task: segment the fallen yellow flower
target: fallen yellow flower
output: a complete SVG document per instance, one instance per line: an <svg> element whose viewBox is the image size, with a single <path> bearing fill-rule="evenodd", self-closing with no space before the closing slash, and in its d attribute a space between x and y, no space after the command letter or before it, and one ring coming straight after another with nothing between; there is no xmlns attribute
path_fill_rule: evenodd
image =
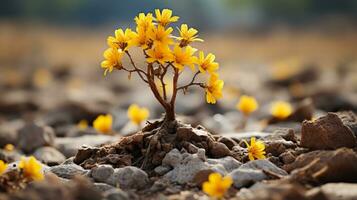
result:
<svg viewBox="0 0 357 200"><path fill-rule="evenodd" d="M271 107L271 113L273 117L280 119L284 119L290 116L292 112L292 107L290 103L282 101L276 101L278 102L274 102Z"/></svg>
<svg viewBox="0 0 357 200"><path fill-rule="evenodd" d="M4 162L4 161L0 160L0 175L2 175L6 170L8 165Z"/></svg>
<svg viewBox="0 0 357 200"><path fill-rule="evenodd" d="M149 116L149 111L148 109L144 107L140 108L138 105L134 104L132 104L128 109L127 116L128 114L128 117L131 121L132 122L137 125L140 125L142 121L146 120Z"/></svg>
<svg viewBox="0 0 357 200"><path fill-rule="evenodd" d="M239 102L237 103L236 108L242 112L243 114L248 115L258 109L259 106L255 98L251 96L242 95L240 98Z"/></svg>
<svg viewBox="0 0 357 200"><path fill-rule="evenodd" d="M25 177L31 180L36 180L34 181L42 180L44 179L44 175L42 170L42 166L40 162L36 160L36 158L32 156L31 156L28 158L22 157L20 163L19 162L19 167L22 171Z"/></svg>
<svg viewBox="0 0 357 200"><path fill-rule="evenodd" d="M113 119L111 115L109 114L107 115L101 115L96 118L93 123L93 127L99 132L101 133L108 134L112 131L112 127Z"/></svg>
<svg viewBox="0 0 357 200"><path fill-rule="evenodd" d="M221 174L217 173L211 173L207 182L204 182L202 186L203 191L210 196L216 198L222 198L227 191L231 186L233 182L231 177L230 176L222 177Z"/></svg>

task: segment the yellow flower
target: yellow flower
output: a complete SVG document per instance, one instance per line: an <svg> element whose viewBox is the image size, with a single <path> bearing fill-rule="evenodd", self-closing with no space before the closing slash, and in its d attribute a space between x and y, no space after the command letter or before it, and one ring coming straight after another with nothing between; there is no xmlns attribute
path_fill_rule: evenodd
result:
<svg viewBox="0 0 357 200"><path fill-rule="evenodd" d="M199 53L199 57L197 58L195 58L195 63L198 64L199 69L201 73L205 73L206 71L210 73L215 73L216 69L217 71L219 67L219 64L216 62L214 62L216 56L210 53L205 57L203 52L201 50Z"/></svg>
<svg viewBox="0 0 357 200"><path fill-rule="evenodd" d="M95 119L93 123L93 127L99 132L102 133L107 134L111 133L112 129L112 125L113 121L112 115L108 114L106 115L100 115Z"/></svg>
<svg viewBox="0 0 357 200"><path fill-rule="evenodd" d="M103 55L105 59L106 60L102 61L101 66L104 70L105 68L104 75L106 75L108 71L111 72L112 72L114 68L120 69L122 67L121 60L123 56L123 51L119 49L120 50L113 48L108 48L103 54Z"/></svg>
<svg viewBox="0 0 357 200"><path fill-rule="evenodd" d="M20 162L19 164L19 168L22 169L24 176L29 179L36 180L42 180L44 179L44 175L42 170L42 166L40 162L36 160L36 158L32 156L31 156L28 158L22 157Z"/></svg>
<svg viewBox="0 0 357 200"><path fill-rule="evenodd" d="M186 24L182 24L180 29L178 29L180 34L180 37L175 37L181 42L180 46L185 46L192 42L199 41L199 42L203 42L203 40L199 38L198 37L197 35L198 31L196 29L192 28L188 28L188 25Z"/></svg>
<svg viewBox="0 0 357 200"><path fill-rule="evenodd" d="M224 177L222 178L221 174L217 173L212 173L209 175L209 179L208 181L203 183L202 188L205 193L212 197L221 199L227 191L231 186L233 182L231 177L229 176Z"/></svg>
<svg viewBox="0 0 357 200"><path fill-rule="evenodd" d="M186 65L190 66L191 70L194 70L194 59L193 54L198 50L189 46L185 47L185 49L182 48L177 45L174 47L173 54L173 65L178 69L181 71L183 70L185 65Z"/></svg>
<svg viewBox="0 0 357 200"><path fill-rule="evenodd" d="M132 45L131 40L134 37L133 32L130 28L126 28L124 33L123 29L119 29L115 31L115 37L109 36L107 40L108 45L113 48L118 49L120 49L124 51L126 50Z"/></svg>
<svg viewBox="0 0 357 200"><path fill-rule="evenodd" d="M10 152L14 150L14 145L12 144L6 144L4 148L5 151L9 151Z"/></svg>
<svg viewBox="0 0 357 200"><path fill-rule="evenodd" d="M148 48L151 41L149 37L148 36L148 31L147 31L143 29L137 28L137 32L133 32L132 44L136 46L142 47L144 49Z"/></svg>
<svg viewBox="0 0 357 200"><path fill-rule="evenodd" d="M134 104L132 104L128 109L128 110L127 114L129 119L134 123L138 125L140 125L142 121L146 120L149 116L149 111L148 109L144 107L140 108L138 105Z"/></svg>
<svg viewBox="0 0 357 200"><path fill-rule="evenodd" d="M147 60L148 63L152 63L157 61L158 62L162 64L164 64L167 62L172 61L172 55L170 49L167 47L169 46L157 45L151 49L150 48L147 52L148 57Z"/></svg>
<svg viewBox="0 0 357 200"><path fill-rule="evenodd" d="M0 160L0 175L2 175L6 170L8 165L4 162L4 161Z"/></svg>
<svg viewBox="0 0 357 200"><path fill-rule="evenodd" d="M146 31L153 27L152 20L153 22L153 17L151 13L148 13L146 16L144 13L140 13L139 15L135 17L135 21L137 25L137 28L141 30Z"/></svg>
<svg viewBox="0 0 357 200"><path fill-rule="evenodd" d="M173 30L170 26L169 28L165 30L165 27L159 26L155 27L153 27L148 33L149 38L152 40L155 45L161 45L165 46L169 45L173 43L173 41L171 37L171 34Z"/></svg>
<svg viewBox="0 0 357 200"><path fill-rule="evenodd" d="M250 160L261 159L265 159L265 144L261 141L256 141L256 139L255 137L251 137L250 146L247 141L244 140L245 144L246 143L248 150L248 156Z"/></svg>
<svg viewBox="0 0 357 200"><path fill-rule="evenodd" d="M242 112L243 114L248 115L256 110L259 106L255 98L251 96L248 96L244 95L242 96L241 96L239 101L236 106L236 108Z"/></svg>
<svg viewBox="0 0 357 200"><path fill-rule="evenodd" d="M166 26L171 23L174 22L178 21L179 17L177 16L172 16L172 10L168 9L163 9L161 13L159 9L155 9L155 12L156 18L154 18L156 22L160 25L165 27Z"/></svg>
<svg viewBox="0 0 357 200"><path fill-rule="evenodd" d="M207 103L214 104L215 104L218 99L222 98L222 91L224 84L223 80L219 80L217 74L212 74L210 78L206 87L206 99Z"/></svg>
<svg viewBox="0 0 357 200"><path fill-rule="evenodd" d="M80 120L77 125L78 129L83 130L87 129L88 125L88 121L86 120Z"/></svg>
<svg viewBox="0 0 357 200"><path fill-rule="evenodd" d="M284 119L290 116L292 112L292 105L291 107L290 103L282 101L276 101L278 102L274 102L271 107L271 114L275 117L279 119Z"/></svg>

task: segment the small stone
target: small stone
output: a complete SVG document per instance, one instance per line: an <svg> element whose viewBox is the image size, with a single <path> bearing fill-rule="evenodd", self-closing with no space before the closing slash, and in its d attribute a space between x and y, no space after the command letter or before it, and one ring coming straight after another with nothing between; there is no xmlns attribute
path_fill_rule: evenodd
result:
<svg viewBox="0 0 357 200"><path fill-rule="evenodd" d="M312 149L336 149L342 147L346 147L351 148L355 147L357 143L356 138L352 130L348 126L344 125L341 119L337 114L333 113L329 113L325 116L321 117L314 121L304 121L302 126L301 141L301 146Z"/></svg>
<svg viewBox="0 0 357 200"><path fill-rule="evenodd" d="M29 123L31 124L27 124L18 131L18 144L19 148L23 150L26 153L30 153L37 149L37 148L45 146L53 146L54 142L55 135L53 129L49 127L42 127L37 125L33 123Z"/></svg>
<svg viewBox="0 0 357 200"><path fill-rule="evenodd" d="M232 171L229 175L232 177L234 184L235 188L240 188L251 185L252 184L256 182L264 180L270 178L266 174L265 172L267 171L278 175L285 176L288 174L283 170L279 168L268 160L255 160L249 162L242 165L237 169Z"/></svg>
<svg viewBox="0 0 357 200"><path fill-rule="evenodd" d="M240 188L251 185L256 182L259 181L261 181L267 179L268 177L262 170L250 169L236 169L230 174L228 175L232 177L234 184L235 187L239 189Z"/></svg>
<svg viewBox="0 0 357 200"><path fill-rule="evenodd" d="M182 159L182 156L178 149L174 149L172 150L168 153L166 155L162 161L162 164L168 165L170 166L174 166L172 167L179 165Z"/></svg>
<svg viewBox="0 0 357 200"><path fill-rule="evenodd" d="M227 173L223 165L217 164L209 164L206 160L205 156L204 155L204 149L199 149L198 153L197 154L193 154L185 153L181 154L181 160L178 162L172 163L175 165L169 165L174 168L173 169L164 175L164 178L169 180L172 182L181 184L185 184L189 182L192 182L196 174L202 170L211 169L216 172L223 174ZM179 151L177 150L172 150L175 154ZM170 152L166 155L170 154ZM168 160L166 159L164 158L164 160Z"/></svg>
<svg viewBox="0 0 357 200"><path fill-rule="evenodd" d="M78 175L83 175L87 173L88 171L89 170L84 170L81 166L74 164L68 164L66 165L61 165L55 166L50 168L50 172L51 172L62 178L71 179L75 176Z"/></svg>
<svg viewBox="0 0 357 200"><path fill-rule="evenodd" d="M108 184L104 183L94 183L94 186L98 191L103 192L113 189L114 189L116 188Z"/></svg>
<svg viewBox="0 0 357 200"><path fill-rule="evenodd" d="M222 143L226 145L229 149L231 149L235 146L238 145L237 142L236 143L233 139L226 137L220 137L217 141Z"/></svg>
<svg viewBox="0 0 357 200"><path fill-rule="evenodd" d="M155 173L161 176L165 174L172 169L168 166L162 165L160 166L159 166L154 169Z"/></svg>
<svg viewBox="0 0 357 200"><path fill-rule="evenodd" d="M202 170L195 174L193 181L194 184L200 187L201 187L203 183L207 181L210 174L215 172L211 169L204 169L206 170Z"/></svg>
<svg viewBox="0 0 357 200"><path fill-rule="evenodd" d="M128 194L122 190L118 188L115 188L104 192L104 197L108 200L128 200L130 199Z"/></svg>
<svg viewBox="0 0 357 200"><path fill-rule="evenodd" d="M44 163L50 166L56 165L60 164L66 160L64 159L66 159L64 155L56 149L52 147L41 147L35 151L33 155L39 160Z"/></svg>
<svg viewBox="0 0 357 200"><path fill-rule="evenodd" d="M284 164L288 164L294 162L296 158L296 157L291 151L287 151L285 152L281 154L280 154L279 158L281 159Z"/></svg>
<svg viewBox="0 0 357 200"><path fill-rule="evenodd" d="M212 156L212 157L216 158L220 158L223 157L228 156L230 155L230 151L228 147L224 144L220 142L213 142L211 147L210 148L210 152Z"/></svg>
<svg viewBox="0 0 357 200"><path fill-rule="evenodd" d="M120 186L120 188L127 189L141 189L145 187L146 187L149 182L148 175L142 170L136 167L130 166L125 166L127 167L119 168L115 169L113 174L106 180L106 183L116 187L116 186Z"/></svg>
<svg viewBox="0 0 357 200"><path fill-rule="evenodd" d="M114 168L110 165L99 165L99 166L92 168L90 173L92 177L95 181L101 182L105 182L114 172Z"/></svg>
<svg viewBox="0 0 357 200"><path fill-rule="evenodd" d="M210 164L221 164L225 168L227 172L230 172L236 169L242 165L243 164L232 157L230 156L225 157L216 159L207 159L207 162Z"/></svg>

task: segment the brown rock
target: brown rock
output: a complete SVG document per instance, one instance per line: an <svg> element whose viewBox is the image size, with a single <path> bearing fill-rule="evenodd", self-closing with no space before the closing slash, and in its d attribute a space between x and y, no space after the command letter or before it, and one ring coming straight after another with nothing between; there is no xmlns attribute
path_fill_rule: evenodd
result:
<svg viewBox="0 0 357 200"><path fill-rule="evenodd" d="M337 113L341 119L344 125L348 126L353 132L356 137L357 137L357 118L354 112L350 111L345 111L347 112L339 112Z"/></svg>
<svg viewBox="0 0 357 200"><path fill-rule="evenodd" d="M227 156L231 154L230 151L226 145L220 142L214 142L210 148L210 152L213 158L219 158Z"/></svg>
<svg viewBox="0 0 357 200"><path fill-rule="evenodd" d="M74 163L79 164L80 164L84 161L89 158L100 149L96 147L94 147L82 146L78 151L73 161Z"/></svg>
<svg viewBox="0 0 357 200"><path fill-rule="evenodd" d="M357 154L353 150L345 148L341 148L333 151L315 151L300 155L296 159L293 163L283 166L286 171L291 172L292 178L293 179L303 183L312 183L341 182L357 182Z"/></svg>
<svg viewBox="0 0 357 200"><path fill-rule="evenodd" d="M195 177L194 175L193 183L198 186L201 187L203 183L207 181L210 174L214 172L212 169L205 169L203 170L202 170L196 173Z"/></svg>
<svg viewBox="0 0 357 200"><path fill-rule="evenodd" d="M283 153L278 157L281 159L284 164L288 164L294 162L296 158L296 157L291 151L287 151Z"/></svg>
<svg viewBox="0 0 357 200"><path fill-rule="evenodd" d="M232 150L233 146L238 145L237 142L236 143L233 139L226 137L220 137L217 141L222 143L226 145L230 150L231 148Z"/></svg>
<svg viewBox="0 0 357 200"><path fill-rule="evenodd" d="M341 119L337 114L333 113L328 113L327 115L320 118L314 121L304 121L302 127L301 146L306 147L312 149L336 149L342 147L347 147L351 148L355 147L357 143L356 138L351 129L343 123Z"/></svg>

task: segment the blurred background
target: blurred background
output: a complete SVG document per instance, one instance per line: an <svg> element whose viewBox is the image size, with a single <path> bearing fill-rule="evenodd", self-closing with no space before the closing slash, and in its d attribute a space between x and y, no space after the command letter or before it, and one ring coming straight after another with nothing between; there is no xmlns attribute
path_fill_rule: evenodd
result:
<svg viewBox="0 0 357 200"><path fill-rule="evenodd" d="M206 42L193 45L206 52L213 52L220 64L222 77L225 82L224 98L216 105L205 104L204 91L198 90L185 95L180 94L177 104L177 114L187 116L191 122L202 123L210 129L227 132L234 131L236 127L221 121L238 121L239 113L234 109L241 93L255 96L261 105L261 111L256 113L257 121L268 112L267 106L273 100L286 100L298 105L300 101L307 98L311 99L318 111L356 110L357 90L357 0L303 0L295 1L273 0L175 0L153 0L149 1L135 0L27 0L2 0L0 11L0 123L18 119L27 120L40 120L54 127L64 124L75 124L84 118L91 122L99 113L113 113L116 118L116 130L122 130L126 123L126 109L133 102L151 109L151 119L161 117L160 107L151 94L148 88L143 88L138 79L127 81L127 73L115 72L104 78L100 64L108 35L113 35L116 28L134 27L133 19L139 12L153 12L155 8L170 8L177 15L181 17L177 26L181 23L186 23L200 30L199 34Z"/></svg>

